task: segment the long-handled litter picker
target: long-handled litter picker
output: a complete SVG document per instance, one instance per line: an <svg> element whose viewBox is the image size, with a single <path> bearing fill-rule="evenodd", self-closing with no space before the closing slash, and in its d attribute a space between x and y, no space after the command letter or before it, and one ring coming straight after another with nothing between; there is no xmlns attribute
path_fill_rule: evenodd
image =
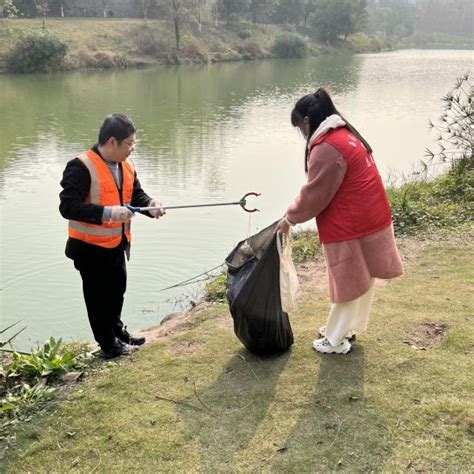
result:
<svg viewBox="0 0 474 474"><path fill-rule="evenodd" d="M249 209L245 206L247 205L246 198L249 196L253 196L257 197L261 195L261 193L249 192L242 197L239 201L233 202L218 203L204 204L180 205L176 206L162 206L140 207L136 207L128 205L126 207L133 213L145 211L156 210L160 209L164 210L175 209L191 208L204 207L227 206L234 205L240 205L244 211L251 213L259 211L257 208Z"/></svg>

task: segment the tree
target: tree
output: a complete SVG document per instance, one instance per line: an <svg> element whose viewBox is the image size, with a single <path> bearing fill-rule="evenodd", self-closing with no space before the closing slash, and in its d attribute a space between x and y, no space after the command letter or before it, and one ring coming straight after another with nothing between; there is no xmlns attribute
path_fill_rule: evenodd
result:
<svg viewBox="0 0 474 474"><path fill-rule="evenodd" d="M148 15L150 8L154 6L156 2L156 0L138 0L140 3L141 8L145 24L146 27L147 25Z"/></svg>
<svg viewBox="0 0 474 474"><path fill-rule="evenodd" d="M301 21L305 16L305 9L307 0L279 0L279 2L276 11L276 19L278 23L288 23L290 24L299 25Z"/></svg>
<svg viewBox="0 0 474 474"><path fill-rule="evenodd" d="M49 14L53 16L59 16L63 18L65 15L65 7L67 0L49 0Z"/></svg>
<svg viewBox="0 0 474 474"><path fill-rule="evenodd" d="M193 20L200 23L200 9L202 6L204 0L160 0L158 6L163 6L168 10L170 19L172 20L174 27L176 50L179 53L181 42L181 27L183 22Z"/></svg>
<svg viewBox="0 0 474 474"><path fill-rule="evenodd" d="M47 12L49 11L49 0L35 0L35 5L38 15L42 16L42 28L45 29L46 27L45 21Z"/></svg>
<svg viewBox="0 0 474 474"><path fill-rule="evenodd" d="M2 25L6 18L11 18L15 17L19 15L19 11L14 4L12 0L1 0L0 3L0 9L1 9L0 13L2 20Z"/></svg>
<svg viewBox="0 0 474 474"><path fill-rule="evenodd" d="M311 17L310 22L315 29L320 40L327 42L333 42L338 36L343 35L345 41L348 35L354 33L363 26L367 18L366 9L366 0L360 0L354 1L348 0L324 0L316 5L315 13Z"/></svg>
<svg viewBox="0 0 474 474"><path fill-rule="evenodd" d="M398 5L394 5L387 13L385 19L385 31L388 36L405 37L413 34L415 26L415 17L412 11L406 7Z"/></svg>
<svg viewBox="0 0 474 474"><path fill-rule="evenodd" d="M362 25L361 28L367 28L370 35L378 31L383 32L385 37L403 37L411 35L415 29L415 24L420 12L412 5L406 2L386 2L381 6L376 4L373 0L369 0L369 5L367 8L367 14L364 20L366 26Z"/></svg>
<svg viewBox="0 0 474 474"><path fill-rule="evenodd" d="M105 19L107 16L107 0L102 0L102 4L103 16Z"/></svg>
<svg viewBox="0 0 474 474"><path fill-rule="evenodd" d="M214 12L215 28L219 27L218 26L218 22L219 14L218 16L219 8L219 0L215 0L214 7Z"/></svg>
<svg viewBox="0 0 474 474"><path fill-rule="evenodd" d="M433 151L427 148L426 155L433 164L445 163L450 164L452 169L460 166L462 171L472 173L474 169L474 136L473 132L474 122L474 86L470 79L469 73L467 73L457 79L455 86L442 98L443 104L443 113L437 122L430 121L429 125L431 130L435 130L438 133L437 148Z"/></svg>
<svg viewBox="0 0 474 474"><path fill-rule="evenodd" d="M207 0L193 0L191 5L190 6L190 12L191 16L193 16L196 23L198 27L198 29L199 35L202 31L202 14L203 6L204 8L207 4Z"/></svg>
<svg viewBox="0 0 474 474"><path fill-rule="evenodd" d="M443 1L437 0L428 0L422 9L421 13L420 26L421 30L427 32L438 32L456 34L466 34L472 37L473 31L474 6L471 0L447 0Z"/></svg>
<svg viewBox="0 0 474 474"><path fill-rule="evenodd" d="M220 0L219 4L222 11L222 15L228 24L233 23L238 20L245 15L248 10L249 0Z"/></svg>
<svg viewBox="0 0 474 474"><path fill-rule="evenodd" d="M271 16L272 16L276 9L277 5L277 0L250 0L249 9L253 23L255 24L260 23L267 25Z"/></svg>
<svg viewBox="0 0 474 474"><path fill-rule="evenodd" d="M353 2L352 10L352 14L354 23L355 31L362 31L366 30L368 22L367 1L365 0L357 0Z"/></svg>
<svg viewBox="0 0 474 474"><path fill-rule="evenodd" d="M309 26L308 25L308 21L311 16L316 10L317 0L306 0L305 3L304 7L304 11L303 22L305 27Z"/></svg>

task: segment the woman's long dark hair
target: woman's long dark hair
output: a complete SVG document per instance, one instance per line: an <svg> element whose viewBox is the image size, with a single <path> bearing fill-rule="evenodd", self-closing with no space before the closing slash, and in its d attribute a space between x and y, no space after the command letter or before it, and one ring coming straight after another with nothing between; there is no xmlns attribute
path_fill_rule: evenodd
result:
<svg viewBox="0 0 474 474"><path fill-rule="evenodd" d="M308 147L309 141L314 133L322 122L331 115L336 114L340 116L346 123L346 127L361 141L370 154L373 150L368 143L354 127L338 112L328 92L320 87L314 94L306 95L300 98L296 103L291 113L291 122L294 127L300 126L306 116L309 118L309 132L307 142L305 149L305 171L308 172Z"/></svg>

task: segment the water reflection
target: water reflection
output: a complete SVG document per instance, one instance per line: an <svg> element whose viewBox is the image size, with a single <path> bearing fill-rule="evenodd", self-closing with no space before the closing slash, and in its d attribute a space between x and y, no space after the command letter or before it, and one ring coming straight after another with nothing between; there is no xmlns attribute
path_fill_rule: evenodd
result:
<svg viewBox="0 0 474 474"><path fill-rule="evenodd" d="M376 159L383 174L390 166L406 172L428 144L427 119L438 115L439 99L451 85L456 75L464 72L471 62L469 52L401 52L376 55L327 57L304 60L282 60L126 71L0 77L0 125L1 299L2 324L21 319L29 325L19 344L24 346L52 335L73 339L90 337L81 295L79 277L62 254L66 237L66 223L58 214L59 181L66 162L95 141L100 124L106 114L119 111L129 114L139 126L138 145L134 158L144 188L170 205L235 200L248 191L263 192L258 205L263 211L249 222L248 215L235 208L222 208L172 211L157 223L138 216L134 222L134 247L129 269L129 284L124 311L126 321L133 329L156 324L174 306L164 300L178 297L184 289L163 294L156 291L221 263L230 248L246 234L249 227L254 231L279 218L305 179L302 166L304 143L289 122L289 114L296 99L323 84L330 87L339 109L350 118L376 150Z"/></svg>
<svg viewBox="0 0 474 474"><path fill-rule="evenodd" d="M2 152L0 164L4 167L6 157L15 159L17 147L33 146L43 136L53 134L64 143L88 145L95 138L98 126L107 113L122 111L131 115L142 130L141 150L149 156L173 155L176 160L189 160L189 150L196 150L195 145L217 128L224 128L242 120L248 107L263 106L274 103L291 101L308 87L308 83L331 85L336 93L342 94L357 86L357 71L362 58L352 57L323 58L317 62L297 60L226 64L145 70L25 76L21 75L3 76L0 80L0 111L2 135L0 141ZM201 145L206 148L212 147L213 143L205 142Z"/></svg>

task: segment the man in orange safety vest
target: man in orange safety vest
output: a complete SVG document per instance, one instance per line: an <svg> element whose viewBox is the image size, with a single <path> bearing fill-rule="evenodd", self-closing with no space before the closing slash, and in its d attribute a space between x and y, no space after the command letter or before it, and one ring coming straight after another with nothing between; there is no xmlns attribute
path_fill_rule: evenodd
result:
<svg viewBox="0 0 474 474"><path fill-rule="evenodd" d="M161 201L149 197L141 187L133 163L129 157L135 147L136 127L128 117L122 114L114 114L106 117L99 131L98 143L89 150L68 162L63 174L59 208L62 216L69 220L68 229L69 236L66 246L66 256L74 261L74 266L81 274L84 298L90 323L94 337L101 349L100 356L107 359L129 354L134 346L143 345L145 337L133 337L120 320L127 280L125 254L129 259L131 239L131 220L134 214L125 206L130 205L140 207L161 206ZM142 213L151 217L158 218L165 214L163 208Z"/></svg>

